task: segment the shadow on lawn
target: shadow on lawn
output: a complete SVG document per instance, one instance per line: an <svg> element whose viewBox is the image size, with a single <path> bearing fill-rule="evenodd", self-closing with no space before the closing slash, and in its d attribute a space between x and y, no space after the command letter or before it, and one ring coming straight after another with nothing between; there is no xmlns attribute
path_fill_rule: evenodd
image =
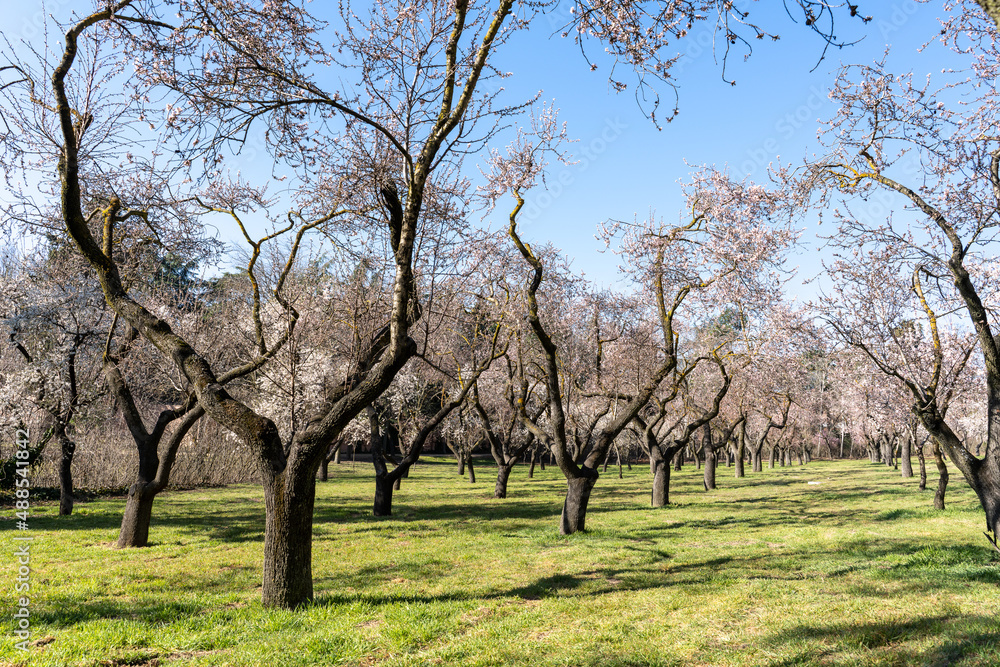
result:
<svg viewBox="0 0 1000 667"><path fill-rule="evenodd" d="M982 616L934 616L901 621L831 623L827 625L798 625L773 634L766 640L767 645L784 644L800 645L808 641L809 646L792 658L770 663L768 667L789 667L806 664L836 664L842 659L856 660L856 653L861 652L884 656L888 664L947 666L963 664L964 658L971 658L976 665L995 664L1000 650L1000 633L994 619ZM931 649L922 650L907 644L924 642L939 637L943 640ZM845 651L850 657L841 655Z"/></svg>

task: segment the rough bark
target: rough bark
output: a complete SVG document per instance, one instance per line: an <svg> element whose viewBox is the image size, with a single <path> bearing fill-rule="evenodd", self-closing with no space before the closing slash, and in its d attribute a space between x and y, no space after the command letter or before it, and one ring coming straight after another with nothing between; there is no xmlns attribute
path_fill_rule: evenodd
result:
<svg viewBox="0 0 1000 667"><path fill-rule="evenodd" d="M587 509L592 490L598 478L598 470L582 468L586 476L575 477L567 480L567 492L560 520L560 533L566 536L585 529L585 522Z"/></svg>
<svg viewBox="0 0 1000 667"><path fill-rule="evenodd" d="M55 436L60 445L59 481L60 491L59 516L69 516L72 512L74 504L73 489L72 466L76 446L72 439L67 436L64 425L60 424L56 428Z"/></svg>
<svg viewBox="0 0 1000 667"><path fill-rule="evenodd" d="M376 475L375 484L375 491L373 507L373 515L379 517L392 515L392 506L393 492L395 489L394 480L387 477L384 473L383 475Z"/></svg>
<svg viewBox="0 0 1000 667"><path fill-rule="evenodd" d="M901 477L905 479L913 477L912 460L912 449L913 439L911 435L902 439L902 447L900 455L901 467Z"/></svg>
<svg viewBox="0 0 1000 667"><path fill-rule="evenodd" d="M713 441L710 425L706 424L704 427L703 443L704 459L703 484L706 491L716 489L715 474L716 476L717 455Z"/></svg>
<svg viewBox="0 0 1000 667"><path fill-rule="evenodd" d="M926 488L927 480L926 462L924 453L923 444L921 443L917 448L917 454L919 466L919 490L923 492Z"/></svg>
<svg viewBox="0 0 1000 667"><path fill-rule="evenodd" d="M660 452L659 448L654 448L651 452L650 458L653 471L653 478L651 498L651 506L655 508L669 505L670 466L670 460L665 458Z"/></svg>
<svg viewBox="0 0 1000 667"><path fill-rule="evenodd" d="M498 470L494 493L494 498L499 499L503 499L507 497L507 488L510 475L514 464L510 463L511 464L498 465Z"/></svg>
<svg viewBox="0 0 1000 667"><path fill-rule="evenodd" d="M130 488L116 546L120 548L135 547L144 547L148 545L149 531L156 492L147 484L135 483Z"/></svg>
<svg viewBox="0 0 1000 667"><path fill-rule="evenodd" d="M286 472L265 480L266 523L263 562L262 602L264 607L296 608L313 599L313 586L311 564L312 533L315 493L315 477L320 460L313 458L312 470Z"/></svg>
<svg viewBox="0 0 1000 667"><path fill-rule="evenodd" d="M742 478L745 476L744 465L744 461L746 453L746 423L745 421L740 425L739 434L737 440L737 447L735 455L735 478Z"/></svg>
<svg viewBox="0 0 1000 667"><path fill-rule="evenodd" d="M949 473L940 447L936 442L933 449L936 466L939 474L939 479L934 498L934 508L941 510L945 510L945 496L946 490L949 480Z"/></svg>
<svg viewBox="0 0 1000 667"><path fill-rule="evenodd" d="M159 457L157 448L162 437L162 432L159 425L147 439L139 442L139 467L136 481L130 486L129 493L117 543L117 548L138 548L147 546L153 506L157 494L168 486L170 474L181 442L191 428L205 413L199 406L195 406L182 416L174 429L165 440L163 458ZM166 421L166 417L162 415L158 423Z"/></svg>

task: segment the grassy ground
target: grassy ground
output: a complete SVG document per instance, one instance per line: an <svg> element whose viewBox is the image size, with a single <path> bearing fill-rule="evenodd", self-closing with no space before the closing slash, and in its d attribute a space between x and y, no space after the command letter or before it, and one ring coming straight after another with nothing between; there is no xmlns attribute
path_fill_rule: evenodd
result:
<svg viewBox="0 0 1000 667"><path fill-rule="evenodd" d="M123 499L98 500L79 505L71 518L58 518L56 504L38 505L32 518L32 650L26 656L13 648L11 611L0 620L0 663L11 665L587 665L615 666L664 665L999 665L1000 659L1000 568L981 533L984 523L975 498L960 479L953 481L947 512L931 509L932 491L918 492L915 481L869 463L815 463L730 479L730 469L719 469L720 490L706 494L693 467L675 474L671 507L655 511L648 507L649 472L638 466L621 481L609 470L595 488L586 533L562 538L556 532L564 481L552 468L527 481L524 467L515 471L507 501L492 500L491 469L482 466L478 486L456 477L452 463L419 464L396 497L394 518L374 519L369 513L373 484L368 466L332 465L332 481L319 485L313 557L316 603L301 612L263 610L259 601L264 506L259 488L241 487L168 493L158 500L149 549L113 550ZM14 551L13 509L5 508L0 523L5 545L0 562L4 609L13 608Z"/></svg>

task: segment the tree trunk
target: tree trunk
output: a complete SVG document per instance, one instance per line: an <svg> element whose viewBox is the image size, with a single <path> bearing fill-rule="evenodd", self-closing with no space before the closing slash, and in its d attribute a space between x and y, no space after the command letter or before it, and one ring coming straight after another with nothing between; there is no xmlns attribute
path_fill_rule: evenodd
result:
<svg viewBox="0 0 1000 667"><path fill-rule="evenodd" d="M458 476L465 476L465 459L464 455L459 455L458 460Z"/></svg>
<svg viewBox="0 0 1000 667"><path fill-rule="evenodd" d="M320 479L325 482L328 481L328 477L329 459L325 458L324 459L321 464L320 471Z"/></svg>
<svg viewBox="0 0 1000 667"><path fill-rule="evenodd" d="M682 470L685 454L683 447L675 454L673 463L675 471L680 471Z"/></svg>
<svg viewBox="0 0 1000 667"><path fill-rule="evenodd" d="M148 537L153 505L157 492L153 485L141 482L135 482L130 488L125 510L122 520L119 536L116 546L120 548L140 548L148 545Z"/></svg>
<svg viewBox="0 0 1000 667"><path fill-rule="evenodd" d="M373 516L392 516L392 501L395 484L398 480L392 480L388 475L382 474L377 474L375 481L375 492L373 508Z"/></svg>
<svg viewBox="0 0 1000 667"><path fill-rule="evenodd" d="M715 474L716 474L717 456L715 451L706 448L704 458L704 470L703 474L704 484L705 491L716 489Z"/></svg>
<svg viewBox="0 0 1000 667"><path fill-rule="evenodd" d="M949 479L949 473L939 444L935 443L933 449L935 461L939 474L939 480L934 499L934 508L941 510L945 510L945 494Z"/></svg>
<svg viewBox="0 0 1000 667"><path fill-rule="evenodd" d="M498 471L494 494L494 498L499 499L503 499L507 497L507 487L510 475L513 467L513 463L507 463L503 464L498 464Z"/></svg>
<svg viewBox="0 0 1000 667"><path fill-rule="evenodd" d="M745 423L741 425L741 431L737 439L737 447L735 457L735 478L742 478L745 476L744 461L746 453L745 428Z"/></svg>
<svg viewBox="0 0 1000 667"><path fill-rule="evenodd" d="M154 434L136 440L139 463L136 481L131 485L117 543L117 548L139 548L147 546L153 506L157 494L167 487L172 469L179 446L190 429L204 414L202 407L195 407L182 418L173 431L167 438L162 460L159 456L158 446L163 436L162 431L159 437Z"/></svg>
<svg viewBox="0 0 1000 667"><path fill-rule="evenodd" d="M471 454L468 457L467 464L469 483L476 484L476 479L474 465L473 460Z"/></svg>
<svg viewBox="0 0 1000 667"><path fill-rule="evenodd" d="M986 516L988 531L994 534L992 540L996 540L1000 532L1000 462L995 458L985 458L977 471L977 478L978 486L974 488L978 495ZM986 539L991 539L988 534ZM993 547L997 547L995 541Z"/></svg>
<svg viewBox="0 0 1000 667"><path fill-rule="evenodd" d="M705 491L714 490L716 487L715 475L716 477L717 454L713 440L710 425L706 424L703 428L704 475L703 473Z"/></svg>
<svg viewBox="0 0 1000 667"><path fill-rule="evenodd" d="M772 445L769 456L769 468L772 469L776 466L775 465L778 449L777 445Z"/></svg>
<svg viewBox="0 0 1000 667"><path fill-rule="evenodd" d="M902 467L901 474L902 478L912 478L913 474L911 457L913 440L909 437L903 438L902 449L900 456Z"/></svg>
<svg viewBox="0 0 1000 667"><path fill-rule="evenodd" d="M315 461L310 475L295 475L296 471L287 469L280 474L267 476L264 483L266 518L263 561L262 603L264 607L294 609L310 601L313 596L311 565L311 554L316 470L319 462ZM298 479L299 483L288 489L287 479Z"/></svg>
<svg viewBox="0 0 1000 667"><path fill-rule="evenodd" d="M336 465L340 465L341 461L342 449L341 443L339 442L335 444L333 463ZM324 481L327 479L324 477Z"/></svg>
<svg viewBox="0 0 1000 667"><path fill-rule="evenodd" d="M528 474L529 479L533 479L537 458L538 458L536 450L533 450L531 456Z"/></svg>
<svg viewBox="0 0 1000 667"><path fill-rule="evenodd" d="M56 435L61 447L61 452L59 468L60 497L59 516L70 516L74 505L73 490L72 465L76 444L65 434L65 427L61 425L56 427Z"/></svg>
<svg viewBox="0 0 1000 667"><path fill-rule="evenodd" d="M750 454L752 465L752 472L762 472L762 446L758 448L751 448Z"/></svg>
<svg viewBox="0 0 1000 667"><path fill-rule="evenodd" d="M663 507L669 505L670 464L670 460L665 458L659 450L655 447L651 449L650 456L651 466L653 469L653 481L651 499L651 507Z"/></svg>
<svg viewBox="0 0 1000 667"><path fill-rule="evenodd" d="M919 490L922 491L926 490L927 478L926 465L923 444L917 446L917 455L919 467L920 482L919 483Z"/></svg>
<svg viewBox="0 0 1000 667"><path fill-rule="evenodd" d="M584 531L587 507L592 490L598 478L597 470L592 470L592 476L571 478L567 480L567 493L561 516L560 527L560 534L569 535L579 531Z"/></svg>

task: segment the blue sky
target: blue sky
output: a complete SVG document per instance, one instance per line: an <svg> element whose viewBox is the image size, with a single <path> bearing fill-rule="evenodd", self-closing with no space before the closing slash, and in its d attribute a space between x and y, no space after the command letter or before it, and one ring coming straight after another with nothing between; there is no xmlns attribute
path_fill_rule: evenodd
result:
<svg viewBox="0 0 1000 667"><path fill-rule="evenodd" d="M744 2L736 5L753 10L750 18L782 36L780 42L756 41L754 54L744 63L741 51L731 56L726 75L737 83L734 87L722 79L722 67L712 50L710 24L697 25L677 46L684 53L675 72L681 115L658 131L637 106L632 91L617 94L608 87L606 62L592 72L571 40L558 37L558 22L544 17L498 52L497 66L515 75L505 83L511 103L540 91L543 100L554 100L571 136L579 142L569 147L578 162L573 165L553 165L549 191L534 190L522 217L522 233L531 242L551 241L573 259L573 267L600 285L613 286L618 279L615 256L599 252L604 246L593 237L597 224L608 218L646 217L651 210L671 221L683 208L678 183L698 164L728 165L732 175L766 179L767 164L775 160L798 161L816 151L816 120L834 112L827 94L840 63L872 63L891 45L889 69L901 73L911 70L922 75L956 63L950 53L934 40L940 31L941 2L920 3L913 0L863 0L860 10L875 17L870 25L842 19L836 33L846 41L861 39L856 45L828 50L826 59L817 65L824 43L804 26L793 24L778 1ZM65 19L70 10L90 6L78 0L27 0L6 5L3 32L13 41L22 36L38 44L45 11ZM820 269L815 224L802 237L807 245L792 259L802 279L812 278ZM815 288L800 286L798 279L790 285L791 293L807 298ZM666 108L674 103L670 90L663 90ZM921 54L919 48L931 40L931 46Z"/></svg>
<svg viewBox="0 0 1000 667"><path fill-rule="evenodd" d="M737 81L735 86L723 81L721 64L713 55L708 24L693 29L675 75L679 88L680 115L660 131L642 115L630 91L619 95L608 90L605 70L590 71L571 42L536 31L509 67L526 94L536 87L559 108L571 135L580 140L571 150L589 146L594 157L574 166L555 166L554 172L569 172L558 191L533 196L547 206L536 206L525 233L535 241L550 240L575 259L574 268L599 283L611 286L617 279L615 257L598 252L602 246L593 236L596 225L605 218L646 217L651 209L670 221L683 212L678 182L699 164L728 165L733 176L765 180L768 163L798 161L820 150L816 142L817 118L830 116L836 107L826 98L840 63L870 63L881 57L890 44L889 71L925 74L956 63L950 52L935 41L921 54L920 47L940 33L941 2L862 2L861 10L875 19L866 26L858 22L837 27L847 40L862 38L856 45L829 50L817 67L824 43L801 24L793 24L777 3L738 3L753 8L752 18L781 35L781 41L755 43L755 53L745 62L739 52L727 65L727 78ZM803 280L820 271L815 221L809 221L803 240L807 245L792 260ZM806 299L815 291L798 280L789 285L790 292Z"/></svg>

